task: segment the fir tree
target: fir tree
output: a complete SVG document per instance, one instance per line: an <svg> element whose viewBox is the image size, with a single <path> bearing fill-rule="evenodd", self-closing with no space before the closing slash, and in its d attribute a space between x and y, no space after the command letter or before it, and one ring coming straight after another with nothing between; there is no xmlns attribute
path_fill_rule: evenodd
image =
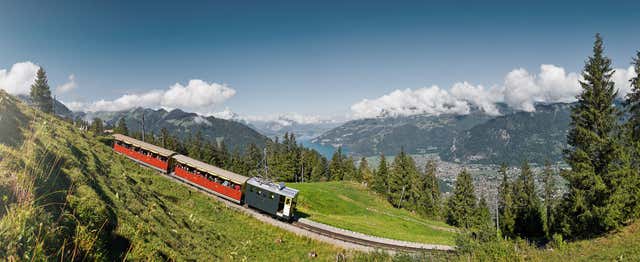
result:
<svg viewBox="0 0 640 262"><path fill-rule="evenodd" d="M429 214L433 216L439 214L440 210L440 191L436 173L437 171L437 166L435 160L429 160L425 167L425 174L426 188L430 191L428 195L427 193L428 200L431 204L431 210L427 212Z"/></svg>
<svg viewBox="0 0 640 262"><path fill-rule="evenodd" d="M636 75L630 80L631 92L627 96L625 103L625 108L629 115L627 126L629 130L631 141L638 143L640 140L640 51L637 51L636 55L633 59L632 65L634 66L635 71Z"/></svg>
<svg viewBox="0 0 640 262"><path fill-rule="evenodd" d="M447 203L446 222L450 225L465 228L471 228L475 224L476 204L475 189L473 185L471 175L464 169L457 177L455 184L453 195L450 198Z"/></svg>
<svg viewBox="0 0 640 262"><path fill-rule="evenodd" d="M31 87L30 96L35 107L42 111L46 113L51 113L53 110L53 101L45 70L41 66L36 74L36 78L34 83Z"/></svg>
<svg viewBox="0 0 640 262"><path fill-rule="evenodd" d="M544 235L544 224L540 207L540 201L536 193L534 175L529 165L525 160L521 168L521 173L516 182L514 187L514 191L516 211L516 216L514 230L517 235L524 238L538 238Z"/></svg>
<svg viewBox="0 0 640 262"><path fill-rule="evenodd" d="M326 158L322 157L321 156L314 164L313 169L311 175L311 180L314 181L325 181L328 179L327 176L327 168L328 170L327 162Z"/></svg>
<svg viewBox="0 0 640 262"><path fill-rule="evenodd" d="M368 165L368 162L365 157L362 157L359 164L358 171L359 175L358 176L360 181L364 183L368 186L372 185L373 178L374 176L371 170Z"/></svg>
<svg viewBox="0 0 640 262"><path fill-rule="evenodd" d="M334 153L332 157L331 161L329 165L329 170L331 178L331 180L338 181L343 180L345 171L344 170L344 165L343 167L344 162L342 153L342 149L343 148L339 147L338 148Z"/></svg>
<svg viewBox="0 0 640 262"><path fill-rule="evenodd" d="M545 229L548 238L550 236L550 232L554 222L553 211L555 207L555 200L554 196L556 188L555 181L555 174L550 163L548 160L545 164L543 181L544 185L544 202L546 215L545 218Z"/></svg>
<svg viewBox="0 0 640 262"><path fill-rule="evenodd" d="M94 118L91 125L90 129L97 135L102 134L104 130L104 124L102 119L98 118Z"/></svg>
<svg viewBox="0 0 640 262"><path fill-rule="evenodd" d="M620 226L627 217L624 210L624 206L631 202L631 193L628 188L631 171L629 158L615 133L618 128L617 117L618 113L614 105L614 100L617 94L612 77L614 72L611 66L611 60L605 56L602 38L597 34L593 49L593 54L586 62L580 83L582 90L577 103L572 109L571 122L568 137L568 143L571 147L566 154L566 161L572 169L563 173L564 178L568 181L569 191L564 199L562 210L568 212L563 216L562 227L564 234L568 236L581 237L602 233Z"/></svg>
<svg viewBox="0 0 640 262"><path fill-rule="evenodd" d="M349 157L344 159L343 165L342 165L344 169L344 173L343 180L354 181L359 181L357 169L354 162L353 157Z"/></svg>
<svg viewBox="0 0 640 262"><path fill-rule="evenodd" d="M389 184L389 190L388 199L391 204L397 207L404 207L411 205L408 201L410 198L411 182L416 180L414 177L418 175L413 159L402 150L394 159L388 182Z"/></svg>
<svg viewBox="0 0 640 262"><path fill-rule="evenodd" d="M124 135L129 135L128 127L127 126L124 117L122 119L121 117L117 123L116 127L113 132Z"/></svg>
<svg viewBox="0 0 640 262"><path fill-rule="evenodd" d="M375 174L372 187L373 190L381 194L387 194L388 192L388 180L389 172L384 154L382 154L381 153L379 166L377 171Z"/></svg>
<svg viewBox="0 0 640 262"><path fill-rule="evenodd" d="M484 228L491 226L492 222L492 219L490 211L487 203L485 198L483 196L478 203L477 207L474 213L474 219L475 217L474 226L481 227L486 227Z"/></svg>
<svg viewBox="0 0 640 262"><path fill-rule="evenodd" d="M506 164L502 164L499 173L502 177L502 180L498 194L499 202L499 221L500 229L503 235L507 237L513 237L514 235L515 218L512 191L513 186L508 179L507 168Z"/></svg>

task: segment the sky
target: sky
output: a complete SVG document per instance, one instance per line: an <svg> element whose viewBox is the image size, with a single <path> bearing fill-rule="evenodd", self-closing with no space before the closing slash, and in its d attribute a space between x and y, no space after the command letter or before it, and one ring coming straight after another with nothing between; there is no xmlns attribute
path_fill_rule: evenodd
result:
<svg viewBox="0 0 640 262"><path fill-rule="evenodd" d="M634 74L630 67L631 58L640 47L639 20L640 1L531 1L525 4L496 1L291 1L188 1L141 1L134 3L114 1L28 1L4 1L0 7L0 87L15 93L27 92L34 71L39 65L46 69L51 87L58 98L70 107L79 110L121 110L135 106L175 108L223 117L233 114L256 120L286 115L305 121L373 117L385 114L446 113L466 113L473 104L495 115L494 103L504 102L517 109L531 111L533 102L570 102L579 91L577 80L592 47L595 33L600 32L604 38L607 55L612 59L621 93L626 92L625 81Z"/></svg>

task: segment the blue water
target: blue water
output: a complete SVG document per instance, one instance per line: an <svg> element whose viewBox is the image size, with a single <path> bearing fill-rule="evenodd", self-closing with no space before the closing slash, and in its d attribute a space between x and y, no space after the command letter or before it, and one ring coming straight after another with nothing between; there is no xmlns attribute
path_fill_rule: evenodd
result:
<svg viewBox="0 0 640 262"><path fill-rule="evenodd" d="M304 147L315 150L325 157L329 159L331 158L334 153L337 149L330 145L324 145L313 143L309 140L302 140L301 142ZM347 154L347 150L343 147L342 150L343 154Z"/></svg>

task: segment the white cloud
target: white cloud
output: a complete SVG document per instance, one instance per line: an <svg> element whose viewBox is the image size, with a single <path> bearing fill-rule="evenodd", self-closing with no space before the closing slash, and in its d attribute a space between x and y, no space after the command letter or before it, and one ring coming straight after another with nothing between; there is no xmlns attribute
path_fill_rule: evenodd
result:
<svg viewBox="0 0 640 262"><path fill-rule="evenodd" d="M5 89L8 93L16 95L23 94L29 94L30 90L30 87L33 83L35 79L36 73L39 68L39 66L29 61L14 64L9 71L5 69L0 70L0 89Z"/></svg>
<svg viewBox="0 0 640 262"><path fill-rule="evenodd" d="M393 91L388 94L372 100L365 99L351 106L352 115L356 118L369 118L389 115L393 116L402 115L427 114L435 115L444 114L468 114L471 105L477 106L488 114L499 114L496 103L503 102L516 110L529 111L535 111L535 103L574 102L581 89L579 83L580 76L576 73L567 73L564 68L553 65L542 64L538 74L532 74L522 68L512 70L505 76L503 85L487 88L480 85L475 86L467 82L456 82L448 91L435 86L413 90L409 89ZM619 91L618 96L623 99L630 90L629 80L635 73L632 67L625 69L617 69L613 77Z"/></svg>
<svg viewBox="0 0 640 262"><path fill-rule="evenodd" d="M237 114L227 107L225 110L217 112L211 113L210 115L220 119L231 120L237 119L239 118L238 114Z"/></svg>
<svg viewBox="0 0 640 262"><path fill-rule="evenodd" d="M75 76L74 74L70 74L68 78L69 81L63 84L56 87L56 92L57 94L61 94L66 93L76 88L77 86L76 82L75 81Z"/></svg>
<svg viewBox="0 0 640 262"><path fill-rule="evenodd" d="M197 80L190 80L186 86L177 83L165 90L152 90L144 93L128 94L122 96L114 100L101 100L87 104L74 102L70 103L76 110L82 110L91 112L100 111L119 111L131 109L137 107L161 108L171 109L178 108L203 114L209 114L218 106L230 98L235 95L236 91L224 85L215 83L208 83L204 81L195 79Z"/></svg>
<svg viewBox="0 0 640 262"><path fill-rule="evenodd" d="M635 67L631 66L627 69L620 69L622 68L616 69L616 70L613 76L613 80L614 80L616 84L616 88L618 89L618 98L626 99L627 94L631 92L631 86L629 80L634 77L635 77L636 73L634 68Z"/></svg>
<svg viewBox="0 0 640 262"><path fill-rule="evenodd" d="M328 117L316 115L308 115L297 113L283 113L281 114L260 115L256 115L237 117L240 119L251 122L274 122L280 125L285 126L290 126L294 124L311 124L332 123L336 123L345 121L339 117Z"/></svg>
<svg viewBox="0 0 640 262"><path fill-rule="evenodd" d="M467 114L470 110L469 105L465 102L456 98L447 91L442 89L437 86L432 86L414 90L410 89L400 90L396 90L388 94L373 100L365 99L351 106L351 110L356 118L368 118L380 116L394 116L403 115L426 114L434 115L445 114Z"/></svg>

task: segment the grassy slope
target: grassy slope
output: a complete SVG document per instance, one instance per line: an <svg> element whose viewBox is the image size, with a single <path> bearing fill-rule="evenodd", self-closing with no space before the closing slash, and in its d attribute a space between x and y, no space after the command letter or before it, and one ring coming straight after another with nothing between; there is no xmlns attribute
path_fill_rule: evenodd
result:
<svg viewBox="0 0 640 262"><path fill-rule="evenodd" d="M309 219L342 228L376 236L411 241L435 244L444 244L453 245L455 233L451 232L452 228L443 223L422 218L404 210L394 208L385 200L357 183L343 182L323 182L321 183L302 183L290 186L300 190L298 205L298 211L307 215Z"/></svg>
<svg viewBox="0 0 640 262"><path fill-rule="evenodd" d="M534 260L543 261L636 261L640 261L640 222L637 222L624 228L618 232L609 234L609 235L590 240L586 240L570 243L560 250L548 251L550 250L533 250L528 253L526 257L530 257Z"/></svg>
<svg viewBox="0 0 640 262"><path fill-rule="evenodd" d="M142 168L121 156L114 154L108 146L88 133L80 131L69 124L26 107L0 91L0 126L6 127L9 122L17 129L0 129L0 175L0 244L0 257L12 257L25 260L33 258L87 256L94 259L109 260L121 259L125 256L130 259L156 259L249 260L301 260L307 258L308 252L315 251L321 260L330 260L343 251L335 247L300 237L263 223L237 211L226 208L221 204L162 177L151 170Z"/></svg>

